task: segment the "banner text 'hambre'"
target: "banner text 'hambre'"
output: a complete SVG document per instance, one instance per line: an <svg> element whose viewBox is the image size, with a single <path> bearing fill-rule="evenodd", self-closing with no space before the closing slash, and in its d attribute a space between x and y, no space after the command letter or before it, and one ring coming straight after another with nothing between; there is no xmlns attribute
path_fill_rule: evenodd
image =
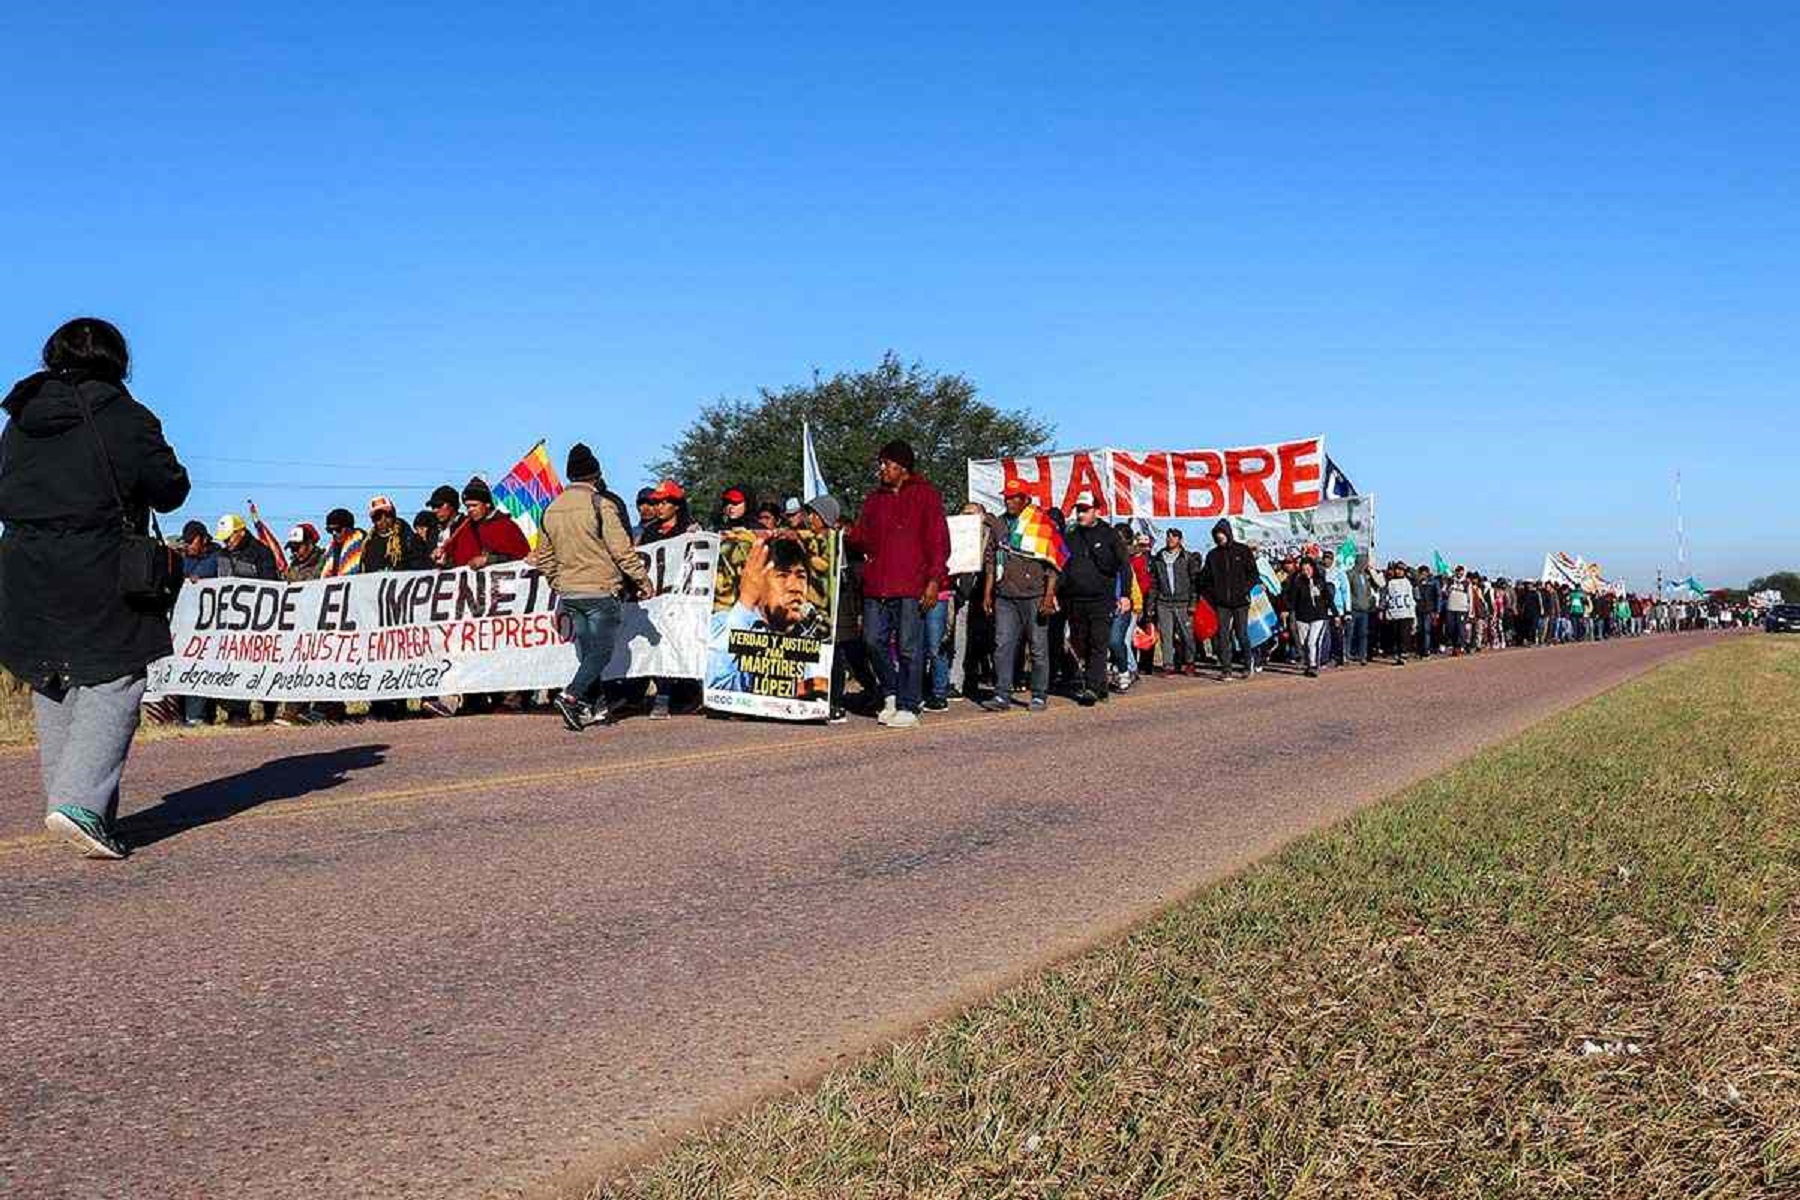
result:
<svg viewBox="0 0 1800 1200"><path fill-rule="evenodd" d="M1092 497L1103 515L1116 519L1141 518L1158 521L1281 512L1315 507L1321 501L1325 456L1323 436L1246 447L1184 451L1101 449L969 461L968 480L970 497L997 512L1007 486L1022 486L1039 506L1071 512L1082 496Z"/></svg>

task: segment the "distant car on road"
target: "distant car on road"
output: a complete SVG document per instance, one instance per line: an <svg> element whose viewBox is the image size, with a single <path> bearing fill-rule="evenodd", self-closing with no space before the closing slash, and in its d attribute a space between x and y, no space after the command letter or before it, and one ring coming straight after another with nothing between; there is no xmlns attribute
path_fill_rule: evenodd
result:
<svg viewBox="0 0 1800 1200"><path fill-rule="evenodd" d="M1800 604L1778 604L1771 606L1765 617L1765 630L1770 633L1787 632L1800 633Z"/></svg>

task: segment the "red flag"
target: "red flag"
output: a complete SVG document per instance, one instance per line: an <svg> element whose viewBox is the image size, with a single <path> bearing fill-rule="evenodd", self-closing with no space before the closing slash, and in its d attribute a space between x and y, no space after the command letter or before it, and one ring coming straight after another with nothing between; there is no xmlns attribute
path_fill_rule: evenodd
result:
<svg viewBox="0 0 1800 1200"><path fill-rule="evenodd" d="M271 551L278 571L284 578L288 568L283 546L281 541L261 518L255 503L247 500L247 506L253 530L258 540Z"/></svg>

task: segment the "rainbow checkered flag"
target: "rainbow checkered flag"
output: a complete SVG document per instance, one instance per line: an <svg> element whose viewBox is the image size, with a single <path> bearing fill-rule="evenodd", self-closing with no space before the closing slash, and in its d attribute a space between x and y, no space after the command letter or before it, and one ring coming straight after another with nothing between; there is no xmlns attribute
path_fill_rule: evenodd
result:
<svg viewBox="0 0 1800 1200"><path fill-rule="evenodd" d="M1065 539L1048 515L1034 505L1030 505L1021 512L1015 520L1009 538L1009 548L1020 554L1050 562L1060 571L1066 566L1069 555Z"/></svg>
<svg viewBox="0 0 1800 1200"><path fill-rule="evenodd" d="M543 512L564 488L553 467L544 442L540 440L492 489L496 505L507 512L518 525L534 550L539 536Z"/></svg>

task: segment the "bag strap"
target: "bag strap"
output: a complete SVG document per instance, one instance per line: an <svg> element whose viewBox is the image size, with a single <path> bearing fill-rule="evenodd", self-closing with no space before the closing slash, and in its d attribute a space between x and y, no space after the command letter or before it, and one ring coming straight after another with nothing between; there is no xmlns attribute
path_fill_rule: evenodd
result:
<svg viewBox="0 0 1800 1200"><path fill-rule="evenodd" d="M68 381L85 424L92 434L105 470L108 483L120 512L121 524L125 533L136 536L129 511L124 502L110 454L96 422L90 405L80 391L80 380ZM146 505L151 530L160 543L163 539L153 506Z"/></svg>
<svg viewBox="0 0 1800 1200"><path fill-rule="evenodd" d="M608 496L602 493L598 487L592 489L592 505L596 519L596 531L602 547L610 557L611 553L607 543L606 532L607 515L609 510L617 514L617 519L622 519L623 514ZM628 533L626 541L631 541Z"/></svg>

